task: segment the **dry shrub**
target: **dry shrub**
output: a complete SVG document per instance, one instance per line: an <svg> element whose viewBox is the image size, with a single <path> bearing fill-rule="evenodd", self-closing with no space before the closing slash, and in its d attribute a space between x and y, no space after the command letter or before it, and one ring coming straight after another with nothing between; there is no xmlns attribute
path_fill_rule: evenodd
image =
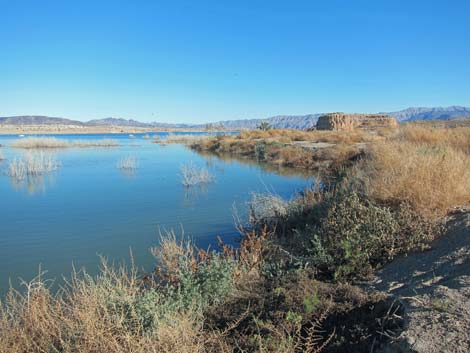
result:
<svg viewBox="0 0 470 353"><path fill-rule="evenodd" d="M70 284L70 288L64 289L57 294L53 294L39 278L28 284L25 293L11 291L0 309L0 351L9 353L70 352L78 353L99 352L121 353L134 352L138 353L157 352L209 352L206 342L212 336L203 334L202 325L191 312L174 312L169 320L161 323L156 330L145 332L141 323L137 321L133 321L136 307L115 304L119 300L129 304L142 295L135 271L113 271L106 267L98 278L92 279L86 275L80 278L76 274Z"/></svg>
<svg viewBox="0 0 470 353"><path fill-rule="evenodd" d="M364 166L365 172L368 178L368 185L369 191L373 197L386 201L404 201L410 204L423 215L433 217L445 215L452 207L470 202L470 155L465 153L459 148L455 149L450 145L440 145L428 143L430 138L435 136L425 135L418 138L421 128L417 132L412 130L413 135L408 135L407 139L414 141L390 141L374 144L369 151L369 157ZM413 140L427 141L425 143L418 143Z"/></svg>

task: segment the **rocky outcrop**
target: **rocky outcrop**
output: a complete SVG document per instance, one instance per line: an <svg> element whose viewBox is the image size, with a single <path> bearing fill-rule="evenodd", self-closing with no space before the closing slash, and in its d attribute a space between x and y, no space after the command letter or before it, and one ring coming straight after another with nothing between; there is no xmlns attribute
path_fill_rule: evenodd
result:
<svg viewBox="0 0 470 353"><path fill-rule="evenodd" d="M319 117L316 127L317 130L351 131L357 129L367 129L390 128L398 128L398 121L394 118L384 114L356 114L334 113L329 113Z"/></svg>

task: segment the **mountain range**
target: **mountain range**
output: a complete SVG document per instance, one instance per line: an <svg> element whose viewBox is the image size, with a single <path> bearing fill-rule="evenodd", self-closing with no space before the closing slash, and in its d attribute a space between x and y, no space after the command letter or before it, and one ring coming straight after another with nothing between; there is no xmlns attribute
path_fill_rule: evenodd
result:
<svg viewBox="0 0 470 353"><path fill-rule="evenodd" d="M14 116L10 117L0 117L0 124L21 125L54 125L58 124L63 125L88 126L125 126L157 128L204 128L207 124L186 124L153 122L149 123L141 122L131 119L114 118L96 119L85 122L63 118L44 116ZM268 122L272 127L279 128L283 128L304 129L312 127L316 124L317 120L323 113L299 115L281 115L263 119L245 119L221 121L212 125L219 126L223 126L229 129L236 129L255 128L262 122ZM394 117L400 122L420 120L448 119L464 117L470 117L470 107L456 106L448 107L412 107L399 111L382 113Z"/></svg>

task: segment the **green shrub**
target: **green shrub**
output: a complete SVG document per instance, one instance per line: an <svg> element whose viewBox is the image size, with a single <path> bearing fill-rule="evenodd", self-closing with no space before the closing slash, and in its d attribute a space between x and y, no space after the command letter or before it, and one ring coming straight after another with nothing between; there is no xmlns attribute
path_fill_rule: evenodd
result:
<svg viewBox="0 0 470 353"><path fill-rule="evenodd" d="M209 260L199 264L195 271L187 261L182 261L179 266L178 277L178 283L170 288L171 296L174 302L180 307L188 309L192 308L198 310L202 310L208 306L220 303L224 300L233 287L233 273L236 265L234 260L226 258L220 255L213 253Z"/></svg>
<svg viewBox="0 0 470 353"><path fill-rule="evenodd" d="M266 158L266 143L264 142L257 142L254 147L254 151L255 157L258 161L264 161Z"/></svg>
<svg viewBox="0 0 470 353"><path fill-rule="evenodd" d="M441 231L440 227L435 223L424 218L414 211L409 205L403 204L393 207L378 205L367 199L361 200L357 193L350 193L337 195L330 200L324 200L327 207L325 215L315 224L300 225L294 232L298 250L303 248L304 261L308 264L319 269L322 273L331 275L337 280L342 280L350 278L366 278L377 268L390 261L399 254L422 249Z"/></svg>

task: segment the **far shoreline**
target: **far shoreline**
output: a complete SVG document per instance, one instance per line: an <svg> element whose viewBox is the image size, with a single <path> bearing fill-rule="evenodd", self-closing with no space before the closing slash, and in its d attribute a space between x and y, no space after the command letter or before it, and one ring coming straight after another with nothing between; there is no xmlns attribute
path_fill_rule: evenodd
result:
<svg viewBox="0 0 470 353"><path fill-rule="evenodd" d="M214 131L209 131L205 129L197 128L152 128L129 126L82 126L60 125L22 125L0 124L0 135L35 135L39 134L44 135L56 135L79 134L118 134L129 133L127 134L142 133L177 132L204 132L208 133ZM232 131L239 131L237 130L229 130Z"/></svg>

